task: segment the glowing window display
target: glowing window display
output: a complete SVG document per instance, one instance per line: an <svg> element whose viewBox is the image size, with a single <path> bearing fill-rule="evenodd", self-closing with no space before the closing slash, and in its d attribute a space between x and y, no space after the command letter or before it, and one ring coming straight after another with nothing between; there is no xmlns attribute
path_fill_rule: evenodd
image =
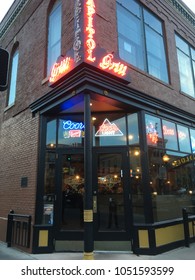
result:
<svg viewBox="0 0 195 280"><path fill-rule="evenodd" d="M95 135L95 137L108 136L123 136L123 134L120 129L119 129L115 123L112 123L106 118L102 124L99 128Z"/></svg>
<svg viewBox="0 0 195 280"><path fill-rule="evenodd" d="M85 127L83 123L81 122L74 122L70 120L65 120L67 121L63 121L63 127L64 131L63 136L64 134L64 138L70 138L83 137L84 135L84 129Z"/></svg>
<svg viewBox="0 0 195 280"><path fill-rule="evenodd" d="M164 137L165 148L169 149L178 150L178 143L177 138L176 127L175 123L170 122L165 120L162 120L163 129L163 133Z"/></svg>
<svg viewBox="0 0 195 280"><path fill-rule="evenodd" d="M189 132L188 128L180 125L177 125L178 135L179 147L181 152L184 152L191 153L191 149L190 142Z"/></svg>
<svg viewBox="0 0 195 280"><path fill-rule="evenodd" d="M161 141L162 143L162 139L161 124L160 119L149 115L146 115L146 133L148 146L149 145L157 146L158 143L159 145Z"/></svg>

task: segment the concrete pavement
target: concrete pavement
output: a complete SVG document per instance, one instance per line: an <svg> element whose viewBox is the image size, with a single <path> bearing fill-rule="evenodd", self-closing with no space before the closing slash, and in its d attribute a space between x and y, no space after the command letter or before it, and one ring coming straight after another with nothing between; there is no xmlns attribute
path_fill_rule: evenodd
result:
<svg viewBox="0 0 195 280"><path fill-rule="evenodd" d="M94 259L97 260L195 260L195 243L191 243L189 248L185 247L181 247L155 256L143 255L138 256L130 252L114 252L94 251ZM83 260L83 253L71 252L58 252L47 254L29 254L16 249L11 247L8 248L6 244L0 241L0 260Z"/></svg>

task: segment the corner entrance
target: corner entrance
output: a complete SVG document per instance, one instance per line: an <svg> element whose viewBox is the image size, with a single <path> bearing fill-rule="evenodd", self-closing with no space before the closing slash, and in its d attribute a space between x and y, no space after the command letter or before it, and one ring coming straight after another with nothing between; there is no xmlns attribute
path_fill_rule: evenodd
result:
<svg viewBox="0 0 195 280"><path fill-rule="evenodd" d="M94 150L94 174L93 178L94 192L93 200L94 208L94 234L95 240L130 240L131 236L130 230L131 226L131 199L130 192L128 152L126 148L120 148L103 148Z"/></svg>
<svg viewBox="0 0 195 280"><path fill-rule="evenodd" d="M129 154L127 148L118 147L120 148L94 148L93 153L93 201L94 223L94 240L99 241L126 241L131 239L131 203L129 175ZM62 151L58 153L56 176L56 198L54 210L54 222L55 240L59 241L72 240L83 241L83 208L84 186L84 158L83 149L67 149L66 152Z"/></svg>

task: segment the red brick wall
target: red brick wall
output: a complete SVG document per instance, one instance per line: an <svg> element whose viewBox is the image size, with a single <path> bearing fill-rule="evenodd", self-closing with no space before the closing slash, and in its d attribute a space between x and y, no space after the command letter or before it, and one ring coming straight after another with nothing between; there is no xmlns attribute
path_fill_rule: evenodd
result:
<svg viewBox="0 0 195 280"><path fill-rule="evenodd" d="M14 209L16 213L30 214L34 216L37 173L38 133L38 116L32 118L29 106L35 100L48 93L50 89L47 84L41 82L46 78L47 36L47 17L50 1L46 0L29 1L29 2L1 40L0 44L11 52L15 42L19 41L19 65L17 89L16 101L14 106L6 110L7 91L0 93L0 227L5 225L4 217L5 219L10 209ZM188 112L195 113L195 100L186 95L179 93L179 81L178 68L175 44L175 32L177 32L190 43L195 46L194 28L185 21L165 0L139 0L160 17L165 23L165 35L167 40L168 60L170 72L170 85L165 84L144 72L134 67L130 66L131 76L132 81L129 87L141 91L144 95L148 95L174 105ZM96 28L96 40L99 45L109 51L117 52L117 41L116 0L96 0L97 5ZM73 30L74 26L74 0L63 0L62 49L62 54L72 47L74 36ZM28 188L21 188L21 177L28 177ZM4 239L6 235L2 234L0 238Z"/></svg>
<svg viewBox="0 0 195 280"><path fill-rule="evenodd" d="M0 171L0 225L4 224L10 209L13 209L15 213L22 214L32 215L32 224L34 221L35 201L37 178L37 168L38 154L37 150L38 136L38 117L32 118L31 110L26 110L18 115L3 122L0 133L0 162L1 166ZM28 177L28 185L24 188L21 187L21 177Z"/></svg>

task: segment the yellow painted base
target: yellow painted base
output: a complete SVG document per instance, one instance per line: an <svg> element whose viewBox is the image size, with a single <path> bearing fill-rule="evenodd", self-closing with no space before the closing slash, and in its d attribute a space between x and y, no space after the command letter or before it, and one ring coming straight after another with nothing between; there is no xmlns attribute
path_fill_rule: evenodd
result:
<svg viewBox="0 0 195 280"><path fill-rule="evenodd" d="M84 260L94 260L94 256L93 252L88 253L84 252L83 259Z"/></svg>

